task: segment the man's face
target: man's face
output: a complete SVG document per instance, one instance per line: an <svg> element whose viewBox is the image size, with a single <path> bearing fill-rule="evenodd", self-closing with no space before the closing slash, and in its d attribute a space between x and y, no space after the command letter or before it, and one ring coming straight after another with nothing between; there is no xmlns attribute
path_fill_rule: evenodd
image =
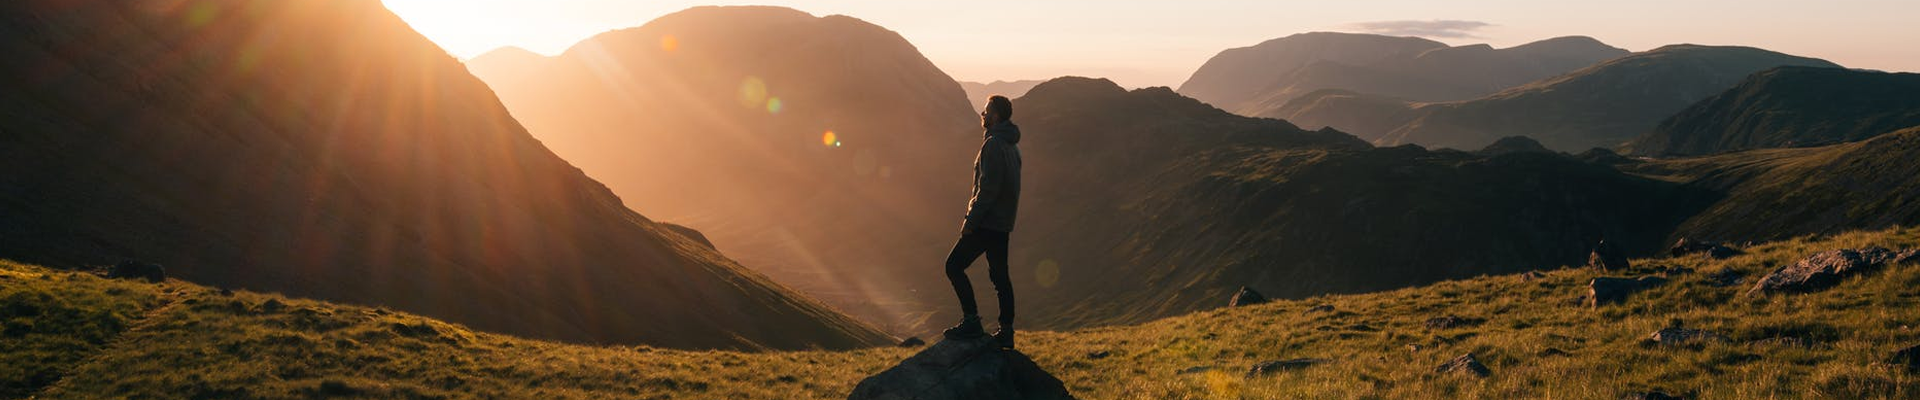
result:
<svg viewBox="0 0 1920 400"><path fill-rule="evenodd" d="M995 111L990 108L983 107L984 111L980 112L982 127L990 127L998 122L999 117Z"/></svg>

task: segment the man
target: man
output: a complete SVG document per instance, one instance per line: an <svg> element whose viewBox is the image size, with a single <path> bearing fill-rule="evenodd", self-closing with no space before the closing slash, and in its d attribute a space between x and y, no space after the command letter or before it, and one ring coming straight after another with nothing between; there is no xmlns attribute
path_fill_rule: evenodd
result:
<svg viewBox="0 0 1920 400"><path fill-rule="evenodd" d="M961 323L944 331L944 336L951 339L972 339L984 335L972 287L965 271L983 252L987 257L990 278L996 291L999 304L999 327L993 335L1002 347L1010 349L1014 347L1014 300L1007 264L1009 235L1013 228L1018 207L1021 161L1017 145L1021 136L1020 129L1009 120L1013 113L1009 98L995 95L991 97L980 117L985 130L983 143L974 163L975 175L972 196L964 219L960 237L946 260L946 272L959 298L963 316Z"/></svg>

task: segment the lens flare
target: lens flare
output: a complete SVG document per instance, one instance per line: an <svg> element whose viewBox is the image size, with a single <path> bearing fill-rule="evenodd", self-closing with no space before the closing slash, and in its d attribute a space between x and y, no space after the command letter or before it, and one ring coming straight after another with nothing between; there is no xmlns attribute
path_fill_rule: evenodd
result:
<svg viewBox="0 0 1920 400"><path fill-rule="evenodd" d="M666 52L674 52L679 46L679 42L676 36L670 34L666 35L661 35L659 45L661 49Z"/></svg>
<svg viewBox="0 0 1920 400"><path fill-rule="evenodd" d="M738 95L738 99L742 106L749 108L757 108L764 107L766 103L768 95L768 90L765 82L757 77L749 76L743 80L739 88Z"/></svg>
<svg viewBox="0 0 1920 400"><path fill-rule="evenodd" d="M777 114L781 112L784 105L782 100L777 97L772 97L767 100L766 108L769 113L773 114Z"/></svg>
<svg viewBox="0 0 1920 400"><path fill-rule="evenodd" d="M1035 279L1042 287L1049 288L1057 284L1060 277L1059 263L1052 259L1046 259L1041 261L1035 270Z"/></svg>
<svg viewBox="0 0 1920 400"><path fill-rule="evenodd" d="M834 131L828 130L822 135L822 144L829 147L840 147L840 142L838 136Z"/></svg>

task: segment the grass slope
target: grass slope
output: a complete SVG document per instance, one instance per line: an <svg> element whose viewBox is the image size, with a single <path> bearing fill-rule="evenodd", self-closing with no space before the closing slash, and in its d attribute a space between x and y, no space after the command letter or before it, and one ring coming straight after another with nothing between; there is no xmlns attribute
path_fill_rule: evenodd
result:
<svg viewBox="0 0 1920 400"><path fill-rule="evenodd" d="M1878 364L1894 350L1920 342L1919 266L1897 266L1846 280L1832 289L1807 294L1744 296L1746 285L1715 286L1708 277L1726 273L1745 275L1744 282L1818 251L1874 245L1896 248L1920 246L1920 228L1792 239L1749 247L1748 254L1717 261L1694 258L1634 260L1641 267L1624 275L1666 274L1673 282L1595 310L1572 305L1598 271L1580 269L1468 279L1379 293L1329 296L1202 312L1137 325L1068 332L1034 332L1023 337L1022 348L1084 399L1357 398L1609 398L1633 391L1662 390L1695 398L1910 398L1920 394L1920 380L1912 373ZM639 398L752 399L843 398L857 381L910 355L911 349L750 353L568 345L482 333L409 314L245 292L225 295L211 288L175 281L160 285L125 282L13 263L0 263L0 294L7 333L0 341L7 368L38 373L5 374L3 397L76 398ZM1674 348L1644 345L1647 334L1675 322L1725 335L1731 340ZM1249 379L1243 372L1257 361L1300 357L1331 359L1328 363ZM1489 378L1434 373L1435 365L1470 351L1493 370ZM1486 320L1479 324L1447 329L1426 329L1424 320L1447 315ZM1766 344L1779 336L1809 340L1808 346Z"/></svg>

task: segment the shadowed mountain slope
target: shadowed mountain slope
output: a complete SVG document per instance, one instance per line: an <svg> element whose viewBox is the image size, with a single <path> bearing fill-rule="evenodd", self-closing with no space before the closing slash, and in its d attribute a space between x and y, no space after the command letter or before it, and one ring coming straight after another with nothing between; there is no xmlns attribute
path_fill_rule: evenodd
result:
<svg viewBox="0 0 1920 400"><path fill-rule="evenodd" d="M1654 129L1625 146L1630 154L1657 156L1703 155L1760 148L1805 147L1861 140L1907 127L1920 125L1920 74L1803 67L1784 67L1754 74L1733 88L1697 103L1668 118Z"/></svg>
<svg viewBox="0 0 1920 400"><path fill-rule="evenodd" d="M1721 240L1771 240L1807 234L1830 234L1851 230L1920 225L1920 166L1920 127L1912 127L1858 142L1816 148L1755 150L1721 155L1656 161L1627 167L1631 171L1668 180L1688 182L1688 186L1723 193L1722 198L1677 228L1672 236Z"/></svg>
<svg viewBox="0 0 1920 400"><path fill-rule="evenodd" d="M659 18L639 27L608 32L580 42L559 56L532 61L511 49L468 61L471 69L497 91L508 108L543 142L621 195L638 212L700 230L729 255L783 283L899 332L917 323L932 302L951 303L939 264L959 227L968 194L970 162L980 144L978 119L959 85L895 32L848 16L818 16L780 7L696 7Z"/></svg>
<svg viewBox="0 0 1920 400"><path fill-rule="evenodd" d="M1627 54L1626 50L1611 47L1587 37L1565 37L1549 39L1505 49L1495 49L1484 44L1453 47L1427 39L1363 34L1311 32L1270 40L1254 46L1224 50L1199 68L1178 92L1236 113L1251 116L1276 117L1279 109L1299 96L1321 89L1341 89L1362 93L1421 101L1443 101L1471 99L1534 80L1546 78Z"/></svg>
<svg viewBox="0 0 1920 400"><path fill-rule="evenodd" d="M1431 152L1414 147L1374 148L1336 130L1304 131L1283 121L1235 116L1159 87L1128 92L1104 80L1061 78L1041 85L1015 102L1026 137L1021 144L1026 163L1022 230L1015 235L1016 286L1032 301L1020 304L1045 327L1135 322L1219 306L1243 284L1280 298L1386 289L1451 278L1581 263L1598 237L1617 238L1636 253L1657 249L1666 232L1703 201L1701 193L1552 154L1525 153L1486 157L1459 152Z"/></svg>
<svg viewBox="0 0 1920 400"><path fill-rule="evenodd" d="M1660 121L1701 100L1730 88L1752 73L1781 66L1839 67L1823 60L1792 56L1755 48L1722 46L1671 45L1610 61L1473 100L1415 106L1416 117L1372 140L1379 145L1409 144L1464 149L1480 148L1501 137L1525 135L1557 151L1575 152L1597 147L1614 147L1654 128Z"/></svg>
<svg viewBox="0 0 1920 400"><path fill-rule="evenodd" d="M687 348L852 348L884 342L887 336L751 272L711 249L627 209L613 193L546 149L517 123L480 80L373 0L83 2L31 0L0 4L0 74L10 95L0 98L0 256L58 266L100 265L128 258L163 263L171 275L215 285L394 307L500 332L577 342L638 343Z"/></svg>

